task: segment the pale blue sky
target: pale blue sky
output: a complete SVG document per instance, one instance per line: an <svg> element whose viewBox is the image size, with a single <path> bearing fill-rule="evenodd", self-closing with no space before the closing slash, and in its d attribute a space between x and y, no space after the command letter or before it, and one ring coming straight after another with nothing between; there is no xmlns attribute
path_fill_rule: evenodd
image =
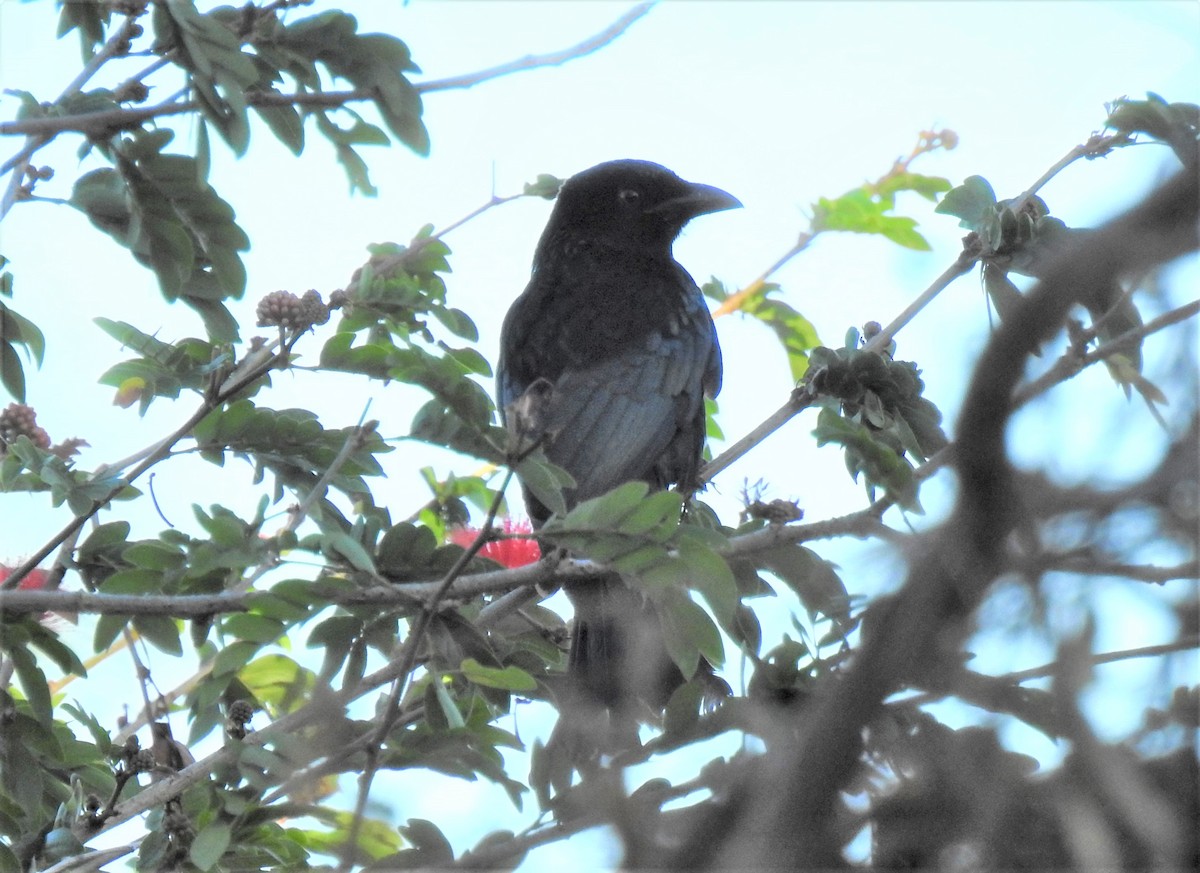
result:
<svg viewBox="0 0 1200 873"><path fill-rule="evenodd" d="M1200 4L1142 0L1128 3L784 3L664 2L606 50L559 68L522 73L465 91L429 94L424 102L433 151L425 160L400 148L365 150L379 198L348 197L346 179L317 135L297 160L256 125L249 157L238 162L216 144L212 178L253 240L247 295L234 309L251 326L256 300L275 289L342 288L370 242L406 240L421 224L448 225L496 193L511 194L542 172L565 176L603 160L633 156L659 161L690 179L720 186L740 197L745 209L699 219L677 243L676 255L700 282L714 274L729 285L746 284L792 245L810 203L881 175L925 127L950 128L961 138L957 150L923 158L914 169L958 181L974 172L988 177L1000 197L1015 196L1104 122L1106 100L1156 91L1169 100L1200 102ZM167 340L202 331L192 312L162 302L152 276L67 207L25 203L0 226L0 247L17 279L14 307L44 328L48 343L46 367L30 375L29 399L53 437L85 436L84 467L127 456L185 418L191 403L157 403L145 418L111 406L111 392L91 377L126 356L90 322L97 315L122 318ZM601 29L629 7L622 3L394 3L348 2L363 31L382 30L406 40L426 80L475 70L523 55L560 49ZM847 327L872 319L887 322L952 261L963 231L916 197L903 204L935 247L932 255L905 251L879 238L826 237L778 274L788 301L813 321L826 344L839 345ZM1163 438L1139 404L1126 404L1102 372L1082 378L1059 410L1039 407L1014 424L1014 451L1023 463L1077 479L1110 463L1114 422L1131 434L1117 441L1132 468L1152 462ZM528 199L497 209L452 234L451 301L477 318L483 352L494 359L501 316L528 278L529 259L550 204ZM815 418L805 415L721 476L713 502L732 520L743 480L768 479L772 496L798 499L813 520L859 508L862 498L833 449L816 450L809 435ZM967 371L989 331L979 282L965 277L899 336L899 357L919 361L931 396L953 422ZM1095 223L1129 205L1172 163L1165 149L1146 146L1071 167L1041 192L1053 211L1073 226ZM0 84L52 99L79 69L76 38L53 42L56 13L51 4L0 0ZM733 439L778 407L792 385L774 337L756 325L724 318L718 323L726 361L721 424ZM329 427L354 423L368 400L385 436L405 434L419 394L402 389L300 374L279 376L260 402L314 408ZM227 502L248 513L254 502L235 461L226 477L201 463L164 465L155 481L158 502L174 524L189 526L191 503ZM470 845L484 813L502 814L507 803L498 792L452 782L444 795L394 793L400 818L419 814L445 822L458 850ZM425 499L411 469L424 464L466 473L473 464L430 450L403 445L388 458L390 478L378 492L400 518ZM42 500L5 497L0 559L21 557L64 523ZM853 590L868 591L896 582L903 569L851 543L817 546L842 564ZM1133 633L1101 629L1113 646L1158 641L1168 632L1159 608L1138 598L1124 607ZM76 140L64 137L37 158L59 172L39 193L67 197L72 179L97 164L75 160ZM1049 658L1045 645L1016 633L984 661L997 670L1024 668ZM1175 272L1170 298L1180 303L1195 291L1195 262ZM1152 674L1136 668L1116 676L1117 691L1143 688ZM1147 346L1147 373L1161 376L1164 344ZM546 849L526 867L551 869L563 856ZM532 819L528 810L492 825L518 828ZM935 511L948 486L937 484L926 501ZM162 525L149 513L140 517L148 536ZM184 125L175 146L186 151L192 131ZM11 119L17 101L4 97L0 114ZM5 158L19 145L13 138L0 144ZM783 602L775 626L788 627ZM319 344L299 347L313 360Z"/></svg>

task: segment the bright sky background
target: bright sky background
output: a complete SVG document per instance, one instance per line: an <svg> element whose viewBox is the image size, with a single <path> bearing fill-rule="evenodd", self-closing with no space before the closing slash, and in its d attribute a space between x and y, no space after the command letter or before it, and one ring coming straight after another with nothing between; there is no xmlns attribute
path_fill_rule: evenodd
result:
<svg viewBox="0 0 1200 873"><path fill-rule="evenodd" d="M348 197L345 177L325 142L309 130L309 149L297 160L256 123L248 158L237 162L214 138L212 181L253 241L247 295L233 307L251 336L256 300L275 289L330 291L344 286L371 242L405 241L425 222L442 227L543 173L566 176L609 158L644 157L737 195L745 209L701 218L684 232L675 254L700 283L713 274L731 286L746 284L791 246L811 203L878 177L913 146L920 129L952 128L961 140L957 150L922 158L913 169L959 182L970 173L987 176L1000 197L1014 197L1104 122L1106 100L1153 91L1172 101L1200 102L1200 4L1139 0L1126 3L731 3L665 2L604 50L560 68L521 73L464 91L428 94L424 114L434 145L424 160L399 147L364 151L379 198ZM127 356L91 322L98 315L123 319L166 340L202 333L197 316L162 301L152 276L69 207L21 203L0 227L0 247L17 279L13 306L47 334L46 366L29 374L29 400L54 440L80 435L91 444L78 461L85 469L132 454L179 424L194 404L157 402L146 417L111 406L112 392L93 377ZM562 49L602 29L629 7L625 3L350 3L363 31L384 31L406 40L423 72L416 81L470 72L527 54ZM909 252L879 238L827 236L774 277L830 346L839 346L848 326L891 319L954 259L963 231L914 195L902 205L934 246L933 254ZM1138 402L1128 404L1102 372L1079 378L1062 406L1037 405L1014 424L1014 455L1067 480L1133 475L1155 463L1166 440ZM450 301L476 318L484 354L494 361L502 314L527 282L530 256L551 204L530 198L494 210L451 234ZM808 413L721 476L713 501L731 523L743 481L767 480L770 497L797 498L810 521L858 509L863 499L834 449L817 450L809 434L816 416ZM970 365L988 336L988 313L976 277L957 282L899 337L898 357L919 362L931 397L953 423ZM792 386L783 353L765 327L728 317L718 324L726 365L720 422L732 440L778 408ZM1094 224L1123 210L1174 165L1167 149L1147 146L1069 168L1041 192L1053 212L1075 227ZM80 68L77 37L53 41L57 13L51 4L0 0L0 84L52 100ZM380 780L374 796L398 822L418 814L438 821L461 851L489 827L523 828L533 813L511 814L501 791L456 782L429 784ZM421 394L401 388L301 373L280 375L258 403L315 409L327 427L353 424L367 405L388 438L405 434ZM160 466L154 489L166 518L187 530L191 504L224 503L250 515L255 501L239 462L223 477L199 462ZM377 494L400 519L428 497L413 472L422 465L468 473L474 464L433 450L399 443ZM0 504L0 561L29 554L66 521L42 500L8 496ZM1102 623L1098 647L1113 648L1163 641L1172 627L1148 594L1123 597L1120 625ZM1012 626L1019 602L992 606L1004 645L975 663L999 671L1035 666L1053 656L1045 642ZM903 567L853 543L828 543L817 550L842 564L852 592L872 592L901 579ZM72 180L97 164L75 158L78 138L64 137L36 158L59 174L37 193L67 198ZM611 861L613 849L600 833L535 853L522 869L554 869L567 860ZM1161 679L1149 663L1106 671L1113 695L1144 693ZM1194 295L1198 271L1194 262L1172 269L1167 295L1176 305ZM1159 381L1175 347L1159 338L1147 344L1146 374ZM112 674L118 700L137 700L124 662ZM936 480L924 495L933 517L952 486ZM1136 726L1106 711L1103 730L1116 737ZM184 125L173 147L189 151L195 131ZM147 512L141 533L153 536L163 523ZM787 629L791 604L780 600L777 629ZM0 116L12 119L18 102L4 96ZM0 143L2 160L20 145L12 138ZM299 347L313 361L319 340Z"/></svg>

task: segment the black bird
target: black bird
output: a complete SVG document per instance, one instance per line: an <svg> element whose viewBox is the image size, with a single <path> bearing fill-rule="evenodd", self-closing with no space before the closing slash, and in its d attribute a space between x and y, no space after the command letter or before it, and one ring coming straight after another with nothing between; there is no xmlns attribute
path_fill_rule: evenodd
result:
<svg viewBox="0 0 1200 873"><path fill-rule="evenodd" d="M687 182L662 166L645 161L619 160L598 165L566 180L535 252L531 281L504 318L497 381L502 411L533 387L543 403L547 458L573 475L577 486L566 494L569 507L627 482L641 479L657 490L674 485L689 495L696 487L705 434L704 395L715 396L721 386L721 355L712 319L694 279L673 259L672 244L686 223L695 216L741 206L740 201L718 188ZM683 678L668 656L652 608L615 574L565 586L576 613L568 665L576 703L609 711L626 723L646 707L659 712ZM525 489L527 508L535 527L545 523L550 511Z"/></svg>

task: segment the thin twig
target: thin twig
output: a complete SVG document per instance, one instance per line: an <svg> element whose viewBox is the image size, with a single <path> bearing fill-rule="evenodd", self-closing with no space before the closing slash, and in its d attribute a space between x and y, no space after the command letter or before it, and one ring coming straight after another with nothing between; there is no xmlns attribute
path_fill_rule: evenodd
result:
<svg viewBox="0 0 1200 873"><path fill-rule="evenodd" d="M444 597L472 560L487 542L504 497L504 493L513 477L516 468L509 466L503 482L494 496L478 534L446 573L424 608L419 611L401 650L400 658L401 666L367 752L367 763L360 777L358 796L340 868L349 870L353 863L354 849L364 816L372 782L378 770L379 760L383 745L396 720L404 694L410 684L420 644Z"/></svg>
<svg viewBox="0 0 1200 873"><path fill-rule="evenodd" d="M813 398L804 388L794 389L782 406L747 434L731 445L705 465L698 473L698 481L702 484L706 484L754 448L799 413L811 405Z"/></svg>
<svg viewBox="0 0 1200 873"><path fill-rule="evenodd" d="M808 248L818 235L829 230L815 225L810 219L809 227L800 233L796 243L759 276L742 289L728 296L712 313L714 319L740 310L748 299L762 292L768 279L795 257ZM954 147L945 145L944 132L922 131L916 143L907 156L896 159L888 171L873 182L864 184L861 188L867 190L873 195L877 194L884 184L894 177L908 172L910 165L919 157L942 147Z"/></svg>
<svg viewBox="0 0 1200 873"><path fill-rule="evenodd" d="M602 31L568 48L543 54L526 56L487 69L443 79L412 84L418 94L471 87L502 76L549 66L556 66L597 51L612 42L652 8L653 3L642 3L630 9ZM149 107L120 109L53 117L29 119L0 123L0 135L26 135L51 138L59 133L75 131L85 133L136 126L146 120L191 112L200 108L199 102L172 100ZM337 108L351 102L375 100L378 95L373 89L347 89L335 91L281 93L273 91L253 91L243 94L248 106L264 108L286 106Z"/></svg>
<svg viewBox="0 0 1200 873"><path fill-rule="evenodd" d="M740 310L747 299L761 292L768 279L795 257L808 248L819 232L810 230L801 232L795 244L761 274L744 288L728 296L712 313L714 319Z"/></svg>
<svg viewBox="0 0 1200 873"><path fill-rule="evenodd" d="M327 493L329 485L354 452L363 447L367 438L375 432L378 426L378 421L361 422L351 430L338 453L296 508L290 512L288 522L284 525L285 530L295 531L311 511L313 506Z"/></svg>
<svg viewBox="0 0 1200 873"><path fill-rule="evenodd" d="M1014 395L1014 407L1018 408L1055 385L1069 379L1088 366L1125 351L1145 338L1165 328L1200 314L1200 301L1192 301L1127 331L1090 352L1081 354L1076 348L1068 349L1048 370L1036 379L1022 386Z"/></svg>
<svg viewBox="0 0 1200 873"><path fill-rule="evenodd" d="M1130 134L1125 131L1106 136L1094 135L1086 142L1073 148L1049 169L1025 191L1019 197L1012 207L1014 212L1020 212L1021 207L1043 187L1060 172L1079 159L1102 157L1114 149L1131 143Z"/></svg>
<svg viewBox="0 0 1200 873"><path fill-rule="evenodd" d="M64 859L53 865L44 869L40 873L91 873L91 871L99 871L107 865L136 850L142 842L142 837L126 845L106 849L92 850Z"/></svg>
<svg viewBox="0 0 1200 873"><path fill-rule="evenodd" d="M956 259L940 276L881 331L865 344L864 349L868 351L881 351L889 344L896 334L947 287L954 281L971 270L976 261L975 256L963 250Z"/></svg>
<svg viewBox="0 0 1200 873"><path fill-rule="evenodd" d="M1048 559L1037 566L1038 571L1051 571L1091 576L1108 576L1161 585L1169 581L1200 578L1200 560L1194 560L1171 566L1133 564L1121 562L1107 562L1092 560L1068 559L1058 563Z"/></svg>
<svg viewBox="0 0 1200 873"><path fill-rule="evenodd" d="M150 719L154 718L154 706L151 699L148 686L150 678L150 672L141 659L137 651L135 634L127 624L122 630L122 634L126 648L135 667L135 671L144 702L145 711Z"/></svg>
<svg viewBox="0 0 1200 873"><path fill-rule="evenodd" d="M1161 656L1200 648L1200 637L1190 635L1168 643L1091 655L1088 659L1088 664L1093 667L1134 659ZM962 675L998 688L1009 689L1029 681L1054 676L1061 666L1057 660L1036 667L994 676L963 670ZM955 687L958 683L950 676L947 690L926 692L905 697L895 702L907 705L918 706L932 703L950 696L955 696Z"/></svg>
<svg viewBox="0 0 1200 873"><path fill-rule="evenodd" d="M523 193L504 196L493 195L488 201L430 236L429 239L439 239L443 237L493 208L515 200L530 196Z"/></svg>
<svg viewBox="0 0 1200 873"><path fill-rule="evenodd" d="M416 86L418 91L422 93L471 87L486 81L515 73L544 67L561 65L569 61L591 54L608 45L620 36L635 22L647 14L656 5L652 2L643 2L633 7L616 19L611 25L594 35L568 48L538 55L530 55L476 72L421 83Z"/></svg>

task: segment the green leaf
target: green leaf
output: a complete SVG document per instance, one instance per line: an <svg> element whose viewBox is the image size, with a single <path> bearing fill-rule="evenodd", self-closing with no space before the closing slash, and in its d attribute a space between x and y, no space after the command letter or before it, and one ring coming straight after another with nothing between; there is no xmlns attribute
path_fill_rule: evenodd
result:
<svg viewBox="0 0 1200 873"><path fill-rule="evenodd" d="M339 11L330 11L292 23L277 35L279 45L299 60L323 64L330 73L374 94L377 108L392 133L412 150L423 155L428 153L429 139L421 119L422 105L416 90L403 74L416 69L407 46L399 39L385 34L358 34L356 19Z"/></svg>
<svg viewBox="0 0 1200 873"><path fill-rule="evenodd" d="M449 729L460 729L466 726L458 707L450 696L445 684L439 675L430 676L430 682L440 709L446 720Z"/></svg>
<svg viewBox="0 0 1200 873"><path fill-rule="evenodd" d="M631 535L647 535L658 541L666 541L678 526L683 503L683 496L675 491L658 491L645 497L620 521L619 531Z"/></svg>
<svg viewBox="0 0 1200 873"><path fill-rule="evenodd" d="M99 587L99 591L106 594L159 594L163 576L157 571L138 569L124 569L111 574Z"/></svg>
<svg viewBox="0 0 1200 873"><path fill-rule="evenodd" d="M1003 270L991 263L986 263L983 268L983 274L985 289L1001 320L1009 319L1022 302L1023 298L1020 292L1007 276Z"/></svg>
<svg viewBox="0 0 1200 873"><path fill-rule="evenodd" d="M516 474L524 487L543 505L557 516L562 517L568 513L563 490L574 486L575 482L569 473L546 460L544 454L539 451L524 458L515 468Z"/></svg>
<svg viewBox="0 0 1200 873"><path fill-rule="evenodd" d="M449 867L455 858L451 845L438 827L427 819L409 818L406 825L400 826L399 831L419 855L419 862L421 866L434 868Z"/></svg>
<svg viewBox="0 0 1200 873"><path fill-rule="evenodd" d="M547 200L554 200L560 191L564 180L548 174L539 174L534 182L525 184L523 190L524 195L540 197Z"/></svg>
<svg viewBox="0 0 1200 873"><path fill-rule="evenodd" d="M189 80L202 111L240 157L248 146L249 130L246 113L245 89L258 83L259 73L251 57L241 51L240 38L213 13L201 15L190 0L177 0L173 3L156 5L152 17L158 45L173 45L176 62L192 72Z"/></svg>
<svg viewBox="0 0 1200 873"><path fill-rule="evenodd" d="M5 843L0 842L0 873L21 873L21 865L17 857ZM66 4L64 6L69 6L73 4Z"/></svg>
<svg viewBox="0 0 1200 873"><path fill-rule="evenodd" d="M139 568L158 571L166 571L182 568L186 560L184 552L179 547L158 541L147 541L131 545L122 552L122 557L130 563Z"/></svg>
<svg viewBox="0 0 1200 873"><path fill-rule="evenodd" d="M86 214L93 224L130 250L137 261L154 270L162 292L168 300L182 299L202 314L214 338L229 339L237 334L220 300L243 295L245 284L245 270L238 253L249 248L249 239L234 220L234 211L204 180L203 166L192 156L160 153L172 134L168 131L141 131L124 140L113 155L116 169L98 169L77 180L69 203Z"/></svg>
<svg viewBox="0 0 1200 873"><path fill-rule="evenodd" d="M5 647L15 671L17 678L37 720L43 725L48 727L53 723L52 703L46 676L37 664L33 655L20 646Z"/></svg>
<svg viewBox="0 0 1200 873"><path fill-rule="evenodd" d="M434 398L422 406L414 417L410 436L414 439L445 447L461 453L495 463L502 463L504 459L503 451L499 447L507 437L502 429L489 427L485 430L466 422L452 410L448 409L440 398Z"/></svg>
<svg viewBox="0 0 1200 873"><path fill-rule="evenodd" d="M282 623L277 620L258 615L248 614L237 614L226 617L222 623L222 627L225 632L239 639L262 644L269 644L280 638L284 633L285 629Z"/></svg>
<svg viewBox="0 0 1200 873"><path fill-rule="evenodd" d="M349 535L339 531L333 531L322 534L322 550L338 554L356 569L371 573L375 572L374 561L363 545Z"/></svg>
<svg viewBox="0 0 1200 873"><path fill-rule="evenodd" d="M683 593L674 588L666 589L655 600L655 606L662 622L665 646L672 659L687 680L695 674L701 653L714 667L724 663L724 651L719 631L707 613Z"/></svg>
<svg viewBox="0 0 1200 873"><path fill-rule="evenodd" d="M832 619L842 626L848 625L850 618L848 592L833 566L810 549L799 545L785 545L759 553L758 559L761 565L783 580L798 596L801 602L812 616L821 615Z"/></svg>
<svg viewBox="0 0 1200 873"><path fill-rule="evenodd" d="M427 569L434 553L438 546L438 539L428 527L405 522L395 525L384 534L378 546L376 563L381 572L391 577L414 578L423 570Z"/></svg>
<svg viewBox="0 0 1200 873"><path fill-rule="evenodd" d="M1124 99L1116 101L1106 123L1106 127L1127 133L1143 133L1170 146L1185 166L1194 165L1198 158L1197 139L1200 134L1200 107L1189 103L1168 103L1157 94L1149 93L1144 101Z"/></svg>
<svg viewBox="0 0 1200 873"><path fill-rule="evenodd" d="M929 245L920 234L915 231L916 221L910 218L886 214L894 207L890 199L878 200L864 187L849 192L834 200L821 197L813 207L812 228L816 231L840 231L881 235L905 247L920 250L929 250Z"/></svg>
<svg viewBox="0 0 1200 873"><path fill-rule="evenodd" d="M434 315L443 325L457 336L472 342L478 341L478 330L471 318L463 311L452 308L433 307L431 311ZM490 375L490 367L488 367L485 375Z"/></svg>
<svg viewBox="0 0 1200 873"><path fill-rule="evenodd" d="M762 322L776 333L786 352L793 380L799 381L807 372L809 365L809 353L821 344L816 330L809 320L788 304L768 296L780 289L778 285L767 283L760 294L753 295L743 300L738 311Z"/></svg>
<svg viewBox="0 0 1200 873"><path fill-rule="evenodd" d="M478 685L516 692L531 691L537 689L537 683L530 674L515 665L502 668L486 667L473 658L466 658L461 663L460 668L465 678Z"/></svg>
<svg viewBox="0 0 1200 873"><path fill-rule="evenodd" d="M621 521L638 507L646 497L649 491L649 484L641 481L632 481L623 484L601 496L582 502L569 512L557 526L573 529L614 530L618 528ZM551 528L548 524L545 529L548 533Z"/></svg>
<svg viewBox="0 0 1200 873"><path fill-rule="evenodd" d="M324 112L316 112L317 126L319 132L334 145L336 157L345 169L349 180L351 193L358 191L367 196L376 196L378 191L370 180L367 165L353 148L354 144L377 145L387 145L389 141L385 133L377 127L364 121L352 111L343 106L341 112L355 118L355 123L352 127L344 129L335 124Z"/></svg>
<svg viewBox="0 0 1200 873"><path fill-rule="evenodd" d="M266 706L274 707L281 712L291 712L303 704L316 684L316 674L302 667L291 658L282 654L271 654L256 658L237 670L237 678L257 700ZM254 651L258 647L251 647L248 651Z"/></svg>
<svg viewBox="0 0 1200 873"><path fill-rule="evenodd" d="M632 550L615 556L610 560L613 568L624 574L646 577L652 577L648 584L664 584L664 567L679 563L677 559L670 556L668 549L665 545L652 544L637 547ZM673 570L665 570L667 577L672 580L677 578Z"/></svg>
<svg viewBox="0 0 1200 873"><path fill-rule="evenodd" d="M266 106L259 105L253 108L278 140L294 154L298 156L304 151L304 132L303 123L299 113L295 107L290 105L274 105ZM265 93L280 94L275 88Z"/></svg>
<svg viewBox="0 0 1200 873"><path fill-rule="evenodd" d="M45 345L44 335L34 323L0 301L0 341L14 345L23 345L36 364L40 367L44 361Z"/></svg>
<svg viewBox="0 0 1200 873"><path fill-rule="evenodd" d="M756 614L753 610L743 604L739 603L735 614L735 628L732 634L733 638L744 646L749 652L757 654L761 650L762 638L762 632L760 623Z"/></svg>
<svg viewBox="0 0 1200 873"><path fill-rule="evenodd" d="M182 655L182 646L180 636L180 629L174 620L166 616L154 615L142 615L133 617L132 624L134 628L141 636L163 652L177 656Z"/></svg>
<svg viewBox="0 0 1200 873"><path fill-rule="evenodd" d="M231 844L232 832L229 824L222 822L215 822L202 829L193 839L189 849L188 856L192 863L202 870L209 870L215 867Z"/></svg>
<svg viewBox="0 0 1200 873"><path fill-rule="evenodd" d="M685 540L680 543L679 558L689 570L688 586L701 594L722 626L731 629L735 626L739 599L737 586L733 573L724 559L714 551L702 544L694 541Z"/></svg>
<svg viewBox="0 0 1200 873"><path fill-rule="evenodd" d="M134 326L124 321L114 321L104 317L97 317L92 320L99 328L126 348L130 348L146 357L156 361L168 361L176 350L174 346L143 332Z"/></svg>
<svg viewBox="0 0 1200 873"><path fill-rule="evenodd" d="M704 691L699 682L690 681L683 684L672 693L664 710L663 719L664 733L669 736L683 734L692 729L698 722L700 710L704 700Z"/></svg>
<svg viewBox="0 0 1200 873"><path fill-rule="evenodd" d="M86 679L87 671L85 666L72 648L64 644L54 632L34 622L29 628L30 638L30 645L38 649L53 661L58 668L66 675L75 675Z"/></svg>
<svg viewBox="0 0 1200 873"><path fill-rule="evenodd" d="M1100 282L1082 302L1095 323L1100 322L1097 334L1101 346L1142 325L1142 318L1130 295L1126 295L1119 282ZM1124 347L1122 353L1135 370L1140 372L1142 364L1142 338Z"/></svg>
<svg viewBox="0 0 1200 873"><path fill-rule="evenodd" d="M70 828L65 826L54 827L46 836L44 846L38 856L50 862L62 861L82 855L86 852L86 848Z"/></svg>
<svg viewBox="0 0 1200 873"><path fill-rule="evenodd" d="M94 651L99 652L105 651L123 631L128 624L130 617L126 615L107 613L97 617L93 640Z"/></svg>
<svg viewBox="0 0 1200 873"><path fill-rule="evenodd" d="M25 381L23 367L20 359L12 345L6 342L0 342L0 382L8 393L18 402L25 402Z"/></svg>
<svg viewBox="0 0 1200 873"><path fill-rule="evenodd" d="M912 191L930 201L935 201L937 194L948 191L953 187L950 181L942 177L930 176L905 171L898 173L889 174L875 189L875 193L881 197L890 197L900 191Z"/></svg>
<svg viewBox="0 0 1200 873"><path fill-rule="evenodd" d="M109 22L113 11L112 7L97 0L77 0L61 4L59 21L56 36L61 37L78 28L83 62L91 59L95 47L103 43L105 27Z"/></svg>
<svg viewBox="0 0 1200 873"><path fill-rule="evenodd" d="M918 513L922 511L917 498L917 484L912 466L902 455L879 438L866 426L841 416L831 409L822 409L818 419L818 425L813 432L819 446L834 443L843 446L848 470L856 481L860 473L865 475L869 485L882 485L897 503L910 511Z"/></svg>
<svg viewBox="0 0 1200 873"><path fill-rule="evenodd" d="M221 677L240 671L259 650L260 646L256 643L238 641L228 645L219 652L213 662L212 673L214 677Z"/></svg>
<svg viewBox="0 0 1200 873"><path fill-rule="evenodd" d="M919 233L915 229L917 221L906 217L890 216L884 218L879 222L877 232L886 238L906 248L918 251L930 251L931 247L927 240Z"/></svg>
<svg viewBox="0 0 1200 873"><path fill-rule="evenodd" d="M973 175L964 180L963 184L949 191L935 209L937 213L958 217L963 228L978 229L992 213L996 205L996 197L991 185L984 177Z"/></svg>

